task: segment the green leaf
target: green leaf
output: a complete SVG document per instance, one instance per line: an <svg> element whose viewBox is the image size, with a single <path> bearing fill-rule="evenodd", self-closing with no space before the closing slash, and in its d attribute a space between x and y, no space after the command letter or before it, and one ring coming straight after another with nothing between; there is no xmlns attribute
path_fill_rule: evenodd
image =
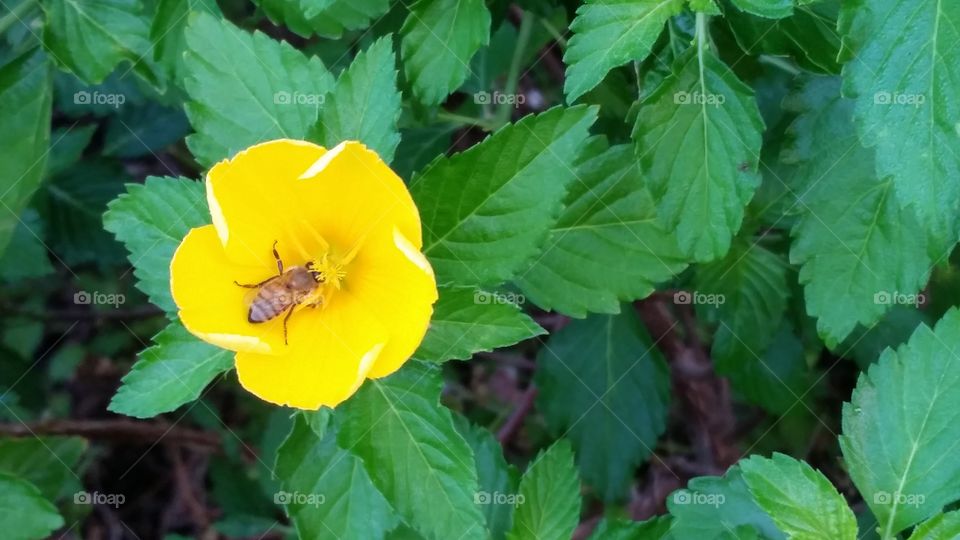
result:
<svg viewBox="0 0 960 540"><path fill-rule="evenodd" d="M774 19L779 19L790 16L793 12L794 6L794 0L731 0L734 5L740 10L762 17Z"/></svg>
<svg viewBox="0 0 960 540"><path fill-rule="evenodd" d="M772 459L754 456L739 463L743 477L756 501L771 517L778 527L793 540L816 540L827 538L838 540L857 540L857 520L843 497L831 484L825 476L806 463L779 453L774 453Z"/></svg>
<svg viewBox="0 0 960 540"><path fill-rule="evenodd" d="M497 348L510 346L516 343L545 333L543 329L512 302L510 295L467 288L441 287L439 300L435 305L428 332L420 346L413 356L418 359L434 362L443 362L449 360L469 360L476 352L486 352Z"/></svg>
<svg viewBox="0 0 960 540"><path fill-rule="evenodd" d="M870 328L858 327L847 339L837 352L843 356L853 358L861 370L865 370L878 359L883 351L888 347L895 348L906 342L920 324L932 324L932 320L928 313L920 310L913 306L907 306L898 305L892 307L879 321Z"/></svg>
<svg viewBox="0 0 960 540"><path fill-rule="evenodd" d="M850 334L859 323L870 327L894 304L907 302L926 281L929 271L925 236L912 211L900 206L891 178L878 179L873 166L873 151L862 148L850 122L853 103L840 97L837 79L818 78L810 81L789 105L803 111L790 128L797 141L784 157L801 163L795 170L805 195L803 202L804 213L792 232L791 263L802 265L799 278L804 287L808 314L817 318L818 333L832 349Z"/></svg>
<svg viewBox="0 0 960 540"><path fill-rule="evenodd" d="M295 33L307 38L314 34L333 39L339 38L345 31L366 28L374 19L378 19L390 10L390 2L386 0L366 0L362 2L351 0L255 0L271 20L278 24L282 23Z"/></svg>
<svg viewBox="0 0 960 540"><path fill-rule="evenodd" d="M207 385L217 376L233 367L233 352L213 346L201 341L192 335L181 324L174 322L154 337L154 344L140 353L138 361L124 378L108 409L114 412L140 418L152 417L164 412L169 412L186 403L196 400Z"/></svg>
<svg viewBox="0 0 960 540"><path fill-rule="evenodd" d="M395 56L392 47L392 36L385 36L377 41L366 50L358 54L348 69L341 74L332 93L328 98L315 129L316 133L310 138L318 140L326 147L333 148L343 140L357 140L378 153L385 162L391 162L400 139L397 123L401 107L401 96L396 86Z"/></svg>
<svg viewBox="0 0 960 540"><path fill-rule="evenodd" d="M343 416L343 424L338 435L339 445L361 458L373 482L404 520L431 538L483 538L485 529L483 516L473 502L478 489L478 480L471 448L455 428L450 411L438 403L442 382L439 369L419 362L408 362L403 369L385 379L368 380L354 396L339 409Z"/></svg>
<svg viewBox="0 0 960 540"><path fill-rule="evenodd" d="M52 58L86 82L93 84L102 82L122 60L130 61L136 68L151 81L150 68L142 61L152 48L149 39L149 16L140 0L51 0L43 4L46 14L46 22L43 34L45 47L50 51Z"/></svg>
<svg viewBox="0 0 960 540"><path fill-rule="evenodd" d="M453 282L460 285L494 284L509 279L522 264L534 255L560 211L567 184L574 180L573 163L596 116L596 108L579 106L565 109L558 107L536 116L532 115L504 128L469 150L448 158L441 156L413 179L410 190L423 218L424 232L424 252L430 260L441 284Z"/></svg>
<svg viewBox="0 0 960 540"><path fill-rule="evenodd" d="M726 360L737 358L742 361L753 361L765 351L780 325L787 307L788 290L786 261L780 256L760 246L744 241L736 241L723 259L696 267L694 296L687 296L692 301L697 296L710 295L723 301L714 306L697 302L696 308L702 313L714 310L719 324L714 337L712 352L713 358Z"/></svg>
<svg viewBox="0 0 960 540"><path fill-rule="evenodd" d="M843 38L844 96L856 98L855 118L860 136L866 147L876 147L876 169L878 177L892 176L900 206L913 205L925 230L934 237L931 255L936 258L947 253L957 240L957 218L960 205L960 140L958 136L960 105L952 89L960 78L960 3L940 0L853 0L842 4L838 28Z"/></svg>
<svg viewBox="0 0 960 540"><path fill-rule="evenodd" d="M706 538L721 538L725 539L758 538L777 540L785 538L765 511L758 506L745 483L741 469L735 465L721 477L700 477L690 480L686 489L677 490L667 498L667 507L674 518L671 527L671 537L677 540L694 540Z"/></svg>
<svg viewBox="0 0 960 540"><path fill-rule="evenodd" d="M725 376L730 380L732 387L748 401L758 405L770 412L781 415L789 413L803 399L810 389L810 374L804 353L803 344L790 328L788 324L784 324L774 335L772 341L766 349L758 355L749 350L742 350L741 354L715 359L715 368L718 374Z"/></svg>
<svg viewBox="0 0 960 540"><path fill-rule="evenodd" d="M641 61L648 57L667 20L682 11L684 0L588 0L577 9L577 14L570 26L573 35L563 56L567 69L564 91L568 102L572 102L598 84L610 70L632 60Z"/></svg>
<svg viewBox="0 0 960 540"><path fill-rule="evenodd" d="M0 473L0 527L4 532L4 537L13 540L32 540L38 538L45 538L55 530L63 526L64 522L52 503L42 496L36 486L21 478L5 473Z"/></svg>
<svg viewBox="0 0 960 540"><path fill-rule="evenodd" d="M669 531L672 522L670 516L658 516L642 522L637 522L606 518L602 520L590 538L590 540L665 540L670 538Z"/></svg>
<svg viewBox="0 0 960 540"><path fill-rule="evenodd" d="M479 481L479 490L473 502L481 506L491 538L498 540L504 538L513 521L514 505L509 503L516 500L519 479L519 475L515 468L507 464L500 444L487 429L471 424L464 416L457 415L453 418L458 431L472 448Z"/></svg>
<svg viewBox="0 0 960 540"><path fill-rule="evenodd" d="M413 4L401 30L401 53L407 79L412 82L413 91L421 102L429 105L438 104L465 81L470 70L470 60L480 47L489 43L491 23L490 13L482 0L419 0Z"/></svg>
<svg viewBox="0 0 960 540"><path fill-rule="evenodd" d="M732 71L709 51L694 47L678 60L673 73L641 104L633 134L642 171L646 175L663 224L669 229L675 229L681 249L701 263L721 257L728 251L732 236L739 230L746 205L761 181L757 170L764 126L752 91L738 79Z"/></svg>
<svg viewBox="0 0 960 540"><path fill-rule="evenodd" d="M150 28L150 41L154 44L152 55L159 68L165 73L167 78L177 81L178 86L184 77L184 64L183 53L186 48L185 31L193 13L208 13L218 17L223 16L216 0L158 0L157 10ZM127 124L134 128L139 127L134 124Z"/></svg>
<svg viewBox="0 0 960 540"><path fill-rule="evenodd" d="M187 144L199 162L208 166L256 143L279 138L303 139L317 120L321 103L334 84L333 77L317 57L308 58L286 42L278 42L259 32L250 34L224 21L205 13L195 15L186 30L187 49L185 53L186 78L185 87L191 99L186 105L187 116L197 133L187 138Z"/></svg>
<svg viewBox="0 0 960 540"><path fill-rule="evenodd" d="M33 484L47 500L55 500L72 478L79 480L74 470L88 446L87 440L77 437L32 437L19 439L0 439L0 472L19 477Z"/></svg>
<svg viewBox="0 0 960 540"><path fill-rule="evenodd" d="M625 305L620 315L593 315L583 320L575 320L553 334L538 356L535 380L539 389L537 405L553 432L564 434L576 451L578 464L585 482L596 488L599 496L610 503L626 496L635 468L651 454L658 438L665 430L670 398L670 379L666 364L630 305Z"/></svg>
<svg viewBox="0 0 960 540"><path fill-rule="evenodd" d="M572 182L565 201L566 206L551 230L546 243L534 264L522 273L516 281L526 295L540 307L583 318L587 313L617 313L621 301L630 301L649 296L657 283L668 280L686 266L685 258L677 246L676 239L659 224L654 206L629 145L619 145L604 150L581 162L576 168L577 181Z"/></svg>
<svg viewBox="0 0 960 540"><path fill-rule="evenodd" d="M954 511L945 513L938 514L916 527L908 540L951 540L960 536L960 511Z"/></svg>
<svg viewBox="0 0 960 540"><path fill-rule="evenodd" d="M837 62L841 41L835 30L840 4L838 0L818 2L808 6L803 5L797 6L793 15L782 19L773 20L728 10L724 19L729 23L738 43L750 55L765 54L779 56L790 56L804 69L825 74L839 74L842 66Z"/></svg>
<svg viewBox="0 0 960 540"><path fill-rule="evenodd" d="M50 121L52 101L52 86L51 69L45 54L38 49L33 49L0 68L0 180L4 186L0 196L0 255L4 252L16 227L21 223L18 217L28 203L41 182L50 138Z"/></svg>
<svg viewBox="0 0 960 540"><path fill-rule="evenodd" d="M36 278L48 276L54 273L54 269L50 261L46 247L43 242L43 225L36 211L28 208L21 214L19 223L15 227L6 250L0 256L0 279L7 281L15 281L27 278Z"/></svg>
<svg viewBox="0 0 960 540"><path fill-rule="evenodd" d="M109 204L103 219L104 228L114 234L126 247L137 280L137 287L147 295L151 301L170 315L178 311L170 293L169 265L175 250L189 230L210 223L203 183L183 178L148 177L144 184L127 184L127 193L122 194Z"/></svg>
<svg viewBox="0 0 960 540"><path fill-rule="evenodd" d="M843 404L843 429L840 444L850 475L864 500L877 518L883 538L887 538L937 513L946 505L960 499L960 461L950 459L960 436L960 425L956 421L956 412L960 407L960 312L954 307L932 329L924 325L919 326L907 343L896 350L887 349L876 364L860 376L849 403Z"/></svg>
<svg viewBox="0 0 960 540"><path fill-rule="evenodd" d="M569 444L565 440L560 440L538 455L522 477L517 498L518 505L515 511L513 526L507 536L510 540L528 540L570 538L579 520L581 502L579 491L579 483L574 465L574 456Z"/></svg>
<svg viewBox="0 0 960 540"><path fill-rule="evenodd" d="M282 481L282 491L275 493L275 502L284 504L301 538L347 538L381 538L398 523L398 519L384 497L373 484L360 459L336 445L336 432L329 432L321 438L301 415L296 416L292 430L277 452L276 474Z"/></svg>

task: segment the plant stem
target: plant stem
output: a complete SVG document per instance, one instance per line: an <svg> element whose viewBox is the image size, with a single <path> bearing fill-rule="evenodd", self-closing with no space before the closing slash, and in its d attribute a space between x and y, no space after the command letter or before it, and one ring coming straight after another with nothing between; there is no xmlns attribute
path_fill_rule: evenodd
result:
<svg viewBox="0 0 960 540"><path fill-rule="evenodd" d="M531 35L534 19L532 14L525 10L521 18L516 47L515 47L504 89L505 96L511 96L516 93L518 83L519 79L522 60ZM495 125L498 127L506 124L509 120L514 104L509 101L500 105L495 118Z"/></svg>
<svg viewBox="0 0 960 540"><path fill-rule="evenodd" d="M437 112L437 118L442 120L461 125L465 125L476 126L488 131L495 129L496 125L492 122L484 119L467 116L449 112L449 111L442 110Z"/></svg>
<svg viewBox="0 0 960 540"><path fill-rule="evenodd" d="M794 76L800 75L803 72L797 67L783 58L764 54L758 56L759 62L782 70Z"/></svg>
<svg viewBox="0 0 960 540"><path fill-rule="evenodd" d="M23 1L10 10L7 14L0 18L0 34L4 33L17 22L25 24L22 20L32 9L38 5L38 0L23 0Z"/></svg>

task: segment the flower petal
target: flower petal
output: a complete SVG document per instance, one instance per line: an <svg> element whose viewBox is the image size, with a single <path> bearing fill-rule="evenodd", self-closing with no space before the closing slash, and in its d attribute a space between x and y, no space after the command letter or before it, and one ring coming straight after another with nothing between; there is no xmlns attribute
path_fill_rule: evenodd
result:
<svg viewBox="0 0 960 540"><path fill-rule="evenodd" d="M377 378L388 375L399 369L421 343L429 324L438 295L434 274L427 260L399 230L395 229L392 233L371 238L350 265L342 293L350 294L367 306L389 332L390 338L370 372L368 377Z"/></svg>
<svg viewBox="0 0 960 540"><path fill-rule="evenodd" d="M240 382L247 390L268 402L304 409L314 410L322 406L334 407L354 393L360 386L384 347L388 334L378 321L369 314L366 307L346 297L339 297L323 310L306 308L294 314L289 321L290 344L285 354L267 355L240 351L236 356L236 366Z"/></svg>

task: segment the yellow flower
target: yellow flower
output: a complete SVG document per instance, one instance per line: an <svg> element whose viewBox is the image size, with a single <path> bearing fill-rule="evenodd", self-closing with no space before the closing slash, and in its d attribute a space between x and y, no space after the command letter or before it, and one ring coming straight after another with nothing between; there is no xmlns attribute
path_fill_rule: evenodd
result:
<svg viewBox="0 0 960 540"><path fill-rule="evenodd" d="M418 211L401 179L373 152L358 142L347 141L330 150L304 141L281 140L259 144L215 165L206 176L206 192L213 224L190 230L171 260L171 289L183 325L202 340L236 352L236 366L240 382L247 390L269 402L305 409L336 405L353 394L366 378L380 378L398 370L420 344L428 326L437 292L433 271L420 250L423 245ZM285 271L281 279L273 250L274 246ZM294 285L286 288L277 287L281 282ZM292 303L291 312L279 309Z"/></svg>

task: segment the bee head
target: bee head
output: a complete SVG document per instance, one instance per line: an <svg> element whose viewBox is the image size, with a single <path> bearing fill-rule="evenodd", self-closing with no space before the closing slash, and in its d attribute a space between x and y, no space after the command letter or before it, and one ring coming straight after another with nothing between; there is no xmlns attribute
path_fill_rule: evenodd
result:
<svg viewBox="0 0 960 540"><path fill-rule="evenodd" d="M313 261L308 261L305 265L305 267L316 282L320 283L324 283L326 280L324 273L316 269L316 267Z"/></svg>

